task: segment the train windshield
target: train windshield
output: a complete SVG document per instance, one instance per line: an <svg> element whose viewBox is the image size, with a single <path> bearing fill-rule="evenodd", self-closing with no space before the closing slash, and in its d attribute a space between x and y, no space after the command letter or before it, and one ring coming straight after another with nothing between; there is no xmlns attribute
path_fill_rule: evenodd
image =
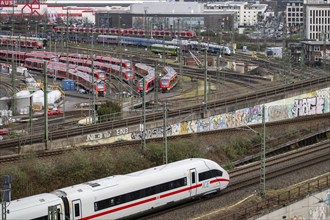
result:
<svg viewBox="0 0 330 220"><path fill-rule="evenodd" d="M161 82L162 86L168 86L168 80L166 79L162 79Z"/></svg>
<svg viewBox="0 0 330 220"><path fill-rule="evenodd" d="M105 73L103 71L99 71L99 77L101 78L105 78Z"/></svg>
<svg viewBox="0 0 330 220"><path fill-rule="evenodd" d="M127 74L130 79L131 79L133 74L132 71L133 70L127 70Z"/></svg>
<svg viewBox="0 0 330 220"><path fill-rule="evenodd" d="M102 80L100 83L99 81L97 86L99 89L103 89L104 87L104 82Z"/></svg>
<svg viewBox="0 0 330 220"><path fill-rule="evenodd" d="M127 64L127 68L131 68L132 66L130 61L127 61L126 64Z"/></svg>
<svg viewBox="0 0 330 220"><path fill-rule="evenodd" d="M143 89L143 79L141 79L138 83L138 88Z"/></svg>

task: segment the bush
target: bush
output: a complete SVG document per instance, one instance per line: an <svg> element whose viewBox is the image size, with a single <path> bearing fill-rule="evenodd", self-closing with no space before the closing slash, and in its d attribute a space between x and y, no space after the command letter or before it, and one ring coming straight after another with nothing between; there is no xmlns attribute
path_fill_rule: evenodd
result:
<svg viewBox="0 0 330 220"><path fill-rule="evenodd" d="M168 163L188 158L197 157L202 157L201 145L200 147L197 143L197 142L189 140L183 139L184 140L169 141L167 147L168 157ZM154 165L158 165L162 164L163 160L164 147L163 143L151 143L147 145L147 149L145 153L145 157Z"/></svg>
<svg viewBox="0 0 330 220"><path fill-rule="evenodd" d="M114 117L120 115L122 107L121 107L120 103L112 102L108 101L100 107L99 107L97 111L99 117L99 121L108 121L112 119L114 119Z"/></svg>

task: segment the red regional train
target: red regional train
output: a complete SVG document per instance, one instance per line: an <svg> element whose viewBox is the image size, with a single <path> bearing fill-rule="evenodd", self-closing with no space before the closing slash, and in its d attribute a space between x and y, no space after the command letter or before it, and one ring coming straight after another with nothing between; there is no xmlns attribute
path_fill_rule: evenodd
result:
<svg viewBox="0 0 330 220"><path fill-rule="evenodd" d="M155 83L155 68L153 68L145 64L141 63L136 63L135 66L135 71L136 75L140 76L142 79L139 80L137 86L138 92L143 92L143 78L145 81L145 91L146 93L154 89Z"/></svg>
<svg viewBox="0 0 330 220"><path fill-rule="evenodd" d="M164 92L167 91L171 90L178 82L178 75L176 71L171 67L169 66L165 66L163 71L165 75L161 77L159 84L160 88L160 90Z"/></svg>
<svg viewBox="0 0 330 220"><path fill-rule="evenodd" d="M26 53L24 52L13 51L5 50L0 50L0 58L1 60L5 60L9 62L10 62L13 56L14 56L15 61L17 61L24 62L26 58Z"/></svg>
<svg viewBox="0 0 330 220"><path fill-rule="evenodd" d="M2 35L0 35L0 45L3 46L17 46L30 48L41 49L47 45L47 39L43 38L30 37L20 36Z"/></svg>
<svg viewBox="0 0 330 220"><path fill-rule="evenodd" d="M105 82L94 77L93 77L87 73L74 69L69 69L67 73L67 71L66 67L60 64L56 64L54 63L50 65L47 65L47 75L63 79L69 79L74 80L76 84L82 87L86 90L90 91L92 90L91 86L94 85L95 89L94 91L96 92L98 96L100 96L104 97L106 90Z"/></svg>
<svg viewBox="0 0 330 220"><path fill-rule="evenodd" d="M122 72L121 77L119 76L120 66L106 63L99 62L97 61L93 61L93 65L95 69L96 68L102 70L108 74L111 75L119 77L123 80L127 82L132 81L134 81L134 75L131 69L126 68L122 67L121 70ZM60 57L59 61L62 62L66 63L67 61L67 59L69 63L78 65L91 67L92 66L92 62L89 60L64 57Z"/></svg>
<svg viewBox="0 0 330 220"><path fill-rule="evenodd" d="M161 30L152 30L134 29L130 28L126 29L120 28L122 29L114 28L96 28L76 27L69 27L68 29L69 33L90 33L107 34L111 34L127 36L145 36L146 34L150 36L159 37L167 36L170 37L174 37L179 36L185 38L191 38L196 37L196 33L193 31L183 31ZM62 33L66 32L67 28L64 26L55 26L54 28L55 32Z"/></svg>
<svg viewBox="0 0 330 220"><path fill-rule="evenodd" d="M100 56L93 56L94 60L95 61L112 64L121 66L120 65L121 62L122 66L122 67L127 68L132 68L131 61L126 59L121 59L112 57ZM72 53L67 55L63 54L62 57L68 57L77 59L90 60L91 58L91 56L90 55L80 54L76 54Z"/></svg>
<svg viewBox="0 0 330 220"><path fill-rule="evenodd" d="M103 70L97 69L96 68L92 71L92 69L88 67L75 65L70 63L68 66L69 70L74 69L72 70L77 70L81 72L88 73L86 74L92 75L92 72L94 73L94 77L98 79L99 80L105 80L105 74ZM44 62L46 61L42 60L33 58L26 58L25 61L24 66L29 69L40 71L42 71L44 67ZM47 66L53 66L53 65L57 66L61 66L61 67L66 69L66 63L51 61L47 61Z"/></svg>

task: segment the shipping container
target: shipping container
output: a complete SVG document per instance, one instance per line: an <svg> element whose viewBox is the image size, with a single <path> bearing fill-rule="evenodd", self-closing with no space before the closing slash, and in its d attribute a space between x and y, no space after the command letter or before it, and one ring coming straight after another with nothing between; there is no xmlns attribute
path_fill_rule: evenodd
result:
<svg viewBox="0 0 330 220"><path fill-rule="evenodd" d="M62 82L62 89L65 91L71 91L75 90L75 82L73 80L67 79L63 79Z"/></svg>

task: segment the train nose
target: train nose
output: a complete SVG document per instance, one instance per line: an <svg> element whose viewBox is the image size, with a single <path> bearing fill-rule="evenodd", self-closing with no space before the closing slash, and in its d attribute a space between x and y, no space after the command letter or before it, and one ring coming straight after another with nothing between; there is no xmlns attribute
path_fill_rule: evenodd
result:
<svg viewBox="0 0 330 220"><path fill-rule="evenodd" d="M223 189L227 187L230 181L230 177L228 173L228 172L225 171L223 174L223 185L222 183Z"/></svg>

